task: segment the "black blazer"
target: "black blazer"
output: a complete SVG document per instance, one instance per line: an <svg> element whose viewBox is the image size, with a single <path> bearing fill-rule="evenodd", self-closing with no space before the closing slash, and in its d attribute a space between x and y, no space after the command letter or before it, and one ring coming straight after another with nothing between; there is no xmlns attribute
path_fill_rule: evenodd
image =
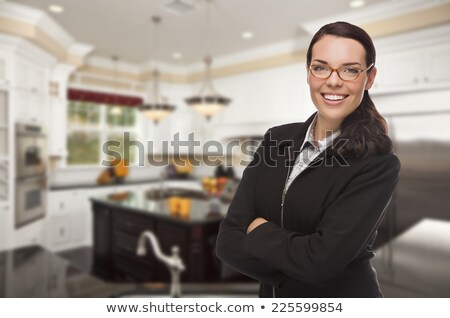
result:
<svg viewBox="0 0 450 318"><path fill-rule="evenodd" d="M372 248L377 229L384 215L399 176L400 162L393 152L363 160L347 157L338 157L330 154L329 148L318 156L291 184L285 196L283 211L281 206L283 189L307 130L315 115L314 113L305 123L294 123L271 128L266 134L252 161L245 170L240 184L220 227L216 249L219 258L240 272L261 282L260 297L382 297L375 271L369 261L374 255ZM246 228L257 217L262 217L269 221L246 235Z"/></svg>

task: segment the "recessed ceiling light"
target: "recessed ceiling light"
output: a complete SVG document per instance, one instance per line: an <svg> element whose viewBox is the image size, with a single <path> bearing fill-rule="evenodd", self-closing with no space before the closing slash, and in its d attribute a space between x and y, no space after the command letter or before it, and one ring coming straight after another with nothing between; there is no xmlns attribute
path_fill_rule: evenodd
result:
<svg viewBox="0 0 450 318"><path fill-rule="evenodd" d="M250 39L254 37L254 34L251 32L247 31L242 33L242 38L246 39Z"/></svg>
<svg viewBox="0 0 450 318"><path fill-rule="evenodd" d="M354 0L350 2L349 5L352 8L357 8L361 7L365 5L365 1L363 0Z"/></svg>
<svg viewBox="0 0 450 318"><path fill-rule="evenodd" d="M56 5L51 5L48 7L49 11L50 11L54 13L61 13L65 10L64 9L62 6Z"/></svg>
<svg viewBox="0 0 450 318"><path fill-rule="evenodd" d="M175 59L181 59L183 57L181 53L177 52L176 52L172 54L172 57Z"/></svg>

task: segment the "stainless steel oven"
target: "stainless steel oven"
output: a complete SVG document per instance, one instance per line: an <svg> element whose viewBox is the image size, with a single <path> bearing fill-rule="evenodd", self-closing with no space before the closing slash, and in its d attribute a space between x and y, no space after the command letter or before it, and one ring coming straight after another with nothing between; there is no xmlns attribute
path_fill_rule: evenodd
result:
<svg viewBox="0 0 450 318"><path fill-rule="evenodd" d="M20 227L45 216L46 202L47 176L43 175L39 175L37 176L17 179L16 186L16 213L15 224L16 228Z"/></svg>
<svg viewBox="0 0 450 318"><path fill-rule="evenodd" d="M46 208L47 174L46 176L46 138L40 126L18 123L16 126L16 193L15 224L16 228L20 227L45 216Z"/></svg>
<svg viewBox="0 0 450 318"><path fill-rule="evenodd" d="M16 174L17 178L21 178L25 177L38 175L46 173L46 157L45 144L46 138L42 131L41 127L36 125L22 124L17 123L16 126Z"/></svg>

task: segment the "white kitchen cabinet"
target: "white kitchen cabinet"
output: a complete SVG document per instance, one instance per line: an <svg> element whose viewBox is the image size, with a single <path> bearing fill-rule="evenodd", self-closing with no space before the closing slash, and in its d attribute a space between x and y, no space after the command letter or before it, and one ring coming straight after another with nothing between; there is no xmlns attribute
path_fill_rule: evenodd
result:
<svg viewBox="0 0 450 318"><path fill-rule="evenodd" d="M447 43L438 45L428 46L424 48L412 49L404 49L393 52L379 54L377 58L376 66L378 70L372 93L389 93L404 92L422 90L428 90L445 87L450 87L450 63L448 63L448 56L450 56L450 44Z"/></svg>
<svg viewBox="0 0 450 318"><path fill-rule="evenodd" d="M26 226L15 231L15 241L14 245L16 248L24 246L35 245L44 245L44 236L45 230L44 232L45 225L44 227L44 222L41 218L40 220L34 222Z"/></svg>
<svg viewBox="0 0 450 318"><path fill-rule="evenodd" d="M67 156L67 137L66 133L67 125L67 101L64 99L54 98L50 98L49 105L50 121L49 125L48 138L49 155L52 156L63 157Z"/></svg>
<svg viewBox="0 0 450 318"><path fill-rule="evenodd" d="M305 105L304 101L306 94L308 94L306 78L306 70L303 63L299 63L288 66L241 75L239 78L224 80L224 84L220 83L221 91L232 99L231 103L218 118L215 136L228 138L240 136L263 135L268 128L285 123L299 121L305 118Z"/></svg>
<svg viewBox="0 0 450 318"><path fill-rule="evenodd" d="M51 217L50 225L51 233L51 243L52 249L57 248L63 244L71 243L71 215L60 215Z"/></svg>
<svg viewBox="0 0 450 318"><path fill-rule="evenodd" d="M46 102L46 97L42 95L22 90L13 89L15 109L14 107L15 117L15 121L20 122L34 124L46 125L47 117L46 119L47 109Z"/></svg>
<svg viewBox="0 0 450 318"><path fill-rule="evenodd" d="M15 60L15 82L13 86L15 117L16 121L47 126L47 115L48 76L48 72L45 67L39 65L39 64L18 56Z"/></svg>
<svg viewBox="0 0 450 318"><path fill-rule="evenodd" d="M87 190L69 190L65 191L53 191L49 192L48 201L48 214L50 230L50 236L48 240L49 245L52 250L59 250L68 249L77 246L83 245L86 235L87 219L88 215L86 200L87 202Z"/></svg>
<svg viewBox="0 0 450 318"><path fill-rule="evenodd" d="M43 95L47 94L48 88L48 70L44 67L34 62L21 57L17 57L16 62L16 81L15 88L21 89L31 93Z"/></svg>
<svg viewBox="0 0 450 318"><path fill-rule="evenodd" d="M53 191L49 192L48 198L49 216L57 216L66 215L72 213L72 211L76 211L80 206L80 198L78 190L68 190L66 191Z"/></svg>
<svg viewBox="0 0 450 318"><path fill-rule="evenodd" d="M420 63L420 57L417 51L413 50L414 51L403 51L380 55L376 64L378 70L375 84L374 85L374 89L388 89L392 90L419 84L421 80L422 68L423 67Z"/></svg>
<svg viewBox="0 0 450 318"><path fill-rule="evenodd" d="M221 124L232 124L243 123L247 121L253 121L257 120L259 113L255 113L258 99L264 92L260 91L254 81L244 81L239 85L226 85L229 87L222 87L222 91L226 92L226 96L231 97L232 101L218 116L221 120ZM251 92L257 92L257 94L248 94Z"/></svg>
<svg viewBox="0 0 450 318"><path fill-rule="evenodd" d="M444 82L450 83L450 65L449 61L450 53L450 44L446 43L432 48L427 48L423 50L427 53L423 55L427 57L427 58L424 64L424 72L422 80L427 83L434 84L434 83L439 84L446 83Z"/></svg>
<svg viewBox="0 0 450 318"><path fill-rule="evenodd" d="M13 72L12 65L13 57L6 53L0 52L0 87L7 88L9 88L12 82Z"/></svg>

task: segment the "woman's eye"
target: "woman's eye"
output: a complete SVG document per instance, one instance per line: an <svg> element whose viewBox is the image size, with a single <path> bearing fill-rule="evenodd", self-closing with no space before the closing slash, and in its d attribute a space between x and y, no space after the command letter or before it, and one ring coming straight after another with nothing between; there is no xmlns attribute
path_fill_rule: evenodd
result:
<svg viewBox="0 0 450 318"><path fill-rule="evenodd" d="M357 74L361 71L360 70L356 68L346 67L348 68L344 68L344 72L346 73L353 74Z"/></svg>
<svg viewBox="0 0 450 318"><path fill-rule="evenodd" d="M328 69L327 67L319 65L313 65L312 68L314 71L327 71Z"/></svg>

